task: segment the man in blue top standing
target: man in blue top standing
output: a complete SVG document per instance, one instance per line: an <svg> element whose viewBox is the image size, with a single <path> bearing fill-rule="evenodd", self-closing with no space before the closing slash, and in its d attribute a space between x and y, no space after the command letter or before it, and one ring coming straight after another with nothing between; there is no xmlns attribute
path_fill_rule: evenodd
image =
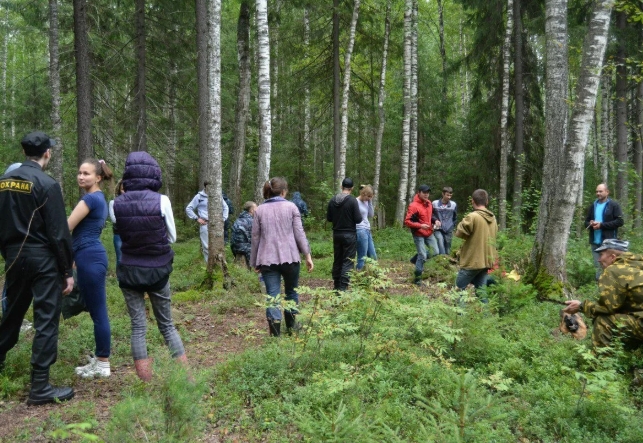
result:
<svg viewBox="0 0 643 443"><path fill-rule="evenodd" d="M439 250L439 254L444 254L449 255L453 236L453 231L456 226L457 216L457 204L451 200L453 193L453 188L446 186L442 190L442 198L432 202L433 210L433 217L437 219L435 223L434 235L437 241Z"/></svg>
<svg viewBox="0 0 643 443"><path fill-rule="evenodd" d="M589 232L589 240L592 250L593 257L596 270L596 279L598 280L602 272L602 268L599 262L600 253L595 251L605 239L617 239L617 229L624 224L622 211L619 204L615 201L609 198L609 190L606 184L602 183L597 186L596 192L597 199L588 207L584 225Z"/></svg>

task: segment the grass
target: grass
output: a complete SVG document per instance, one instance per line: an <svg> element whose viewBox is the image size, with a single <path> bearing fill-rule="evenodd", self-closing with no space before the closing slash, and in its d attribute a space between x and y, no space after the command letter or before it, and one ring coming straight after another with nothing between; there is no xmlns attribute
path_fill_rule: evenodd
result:
<svg viewBox="0 0 643 443"><path fill-rule="evenodd" d="M16 423L10 441L29 441L40 438L80 441L193 441L214 433L221 441L276 442L302 441L569 442L643 442L641 426L643 391L629 386L633 371L643 367L642 351L626 352L618 348L609 356L596 356L587 349L589 338L582 343L552 333L558 322L558 305L537 302L534 289L525 284L503 279L489 294L490 304L483 305L471 294L452 291L456 268L443 256L426 264L429 285L424 291L395 285L390 276L406 284L413 271L408 259L415 251L408 231L391 228L375 232L374 239L382 268L369 264L366 271L353 276L353 289L340 298L317 285L301 289L303 300L299 319L305 327L295 336L265 340L265 326L255 320L261 298L256 274L242 267L230 266L235 285L227 293L221 289L205 292L197 289L205 271L197 237L186 227L180 233L171 280L176 322L189 354L218 352L224 362L212 367L202 367L193 373L194 382L170 359L162 338L150 318L148 341L149 354L156 358L156 377L150 385L142 384L134 376L84 383L85 395L47 412L42 420ZM83 314L61 323L58 363L52 367L52 380L58 384L78 383L72 371L94 343L90 316ZM3 416L7 420L27 392L32 333L27 333L7 356L7 370L0 376ZM112 366L130 365L129 318L111 267L107 284L109 313L112 326ZM596 297L591 255L583 239L569 241L569 273L582 297ZM317 230L308 234L316 267L312 274L302 271L301 284L330 280L332 244L329 230ZM224 333L233 338L245 338L256 344L240 354L219 349L207 331L193 328L194 316L209 316L218 328L232 315L239 320ZM502 270L522 269L530 251L532 238L502 238L499 244ZM110 399L100 395L101 386L118 390ZM641 250L642 240L632 238L632 249ZM113 263L109 233L103 238ZM107 404L110 410L107 420L99 410Z"/></svg>

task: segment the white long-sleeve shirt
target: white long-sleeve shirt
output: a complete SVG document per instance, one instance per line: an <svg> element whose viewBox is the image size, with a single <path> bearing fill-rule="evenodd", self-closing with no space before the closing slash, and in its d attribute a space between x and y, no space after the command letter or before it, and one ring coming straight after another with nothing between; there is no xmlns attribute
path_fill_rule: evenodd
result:
<svg viewBox="0 0 643 443"><path fill-rule="evenodd" d="M166 195L161 195L160 204L161 214L164 219L168 235L168 241L172 243L176 242L176 230L172 207L171 202ZM108 205L109 215L113 223L116 223L116 219L114 211L114 200L111 200Z"/></svg>
<svg viewBox="0 0 643 443"><path fill-rule="evenodd" d="M208 196L204 191L200 191L192 200L186 207L186 213L189 218L194 220L198 220L200 218L204 220L208 220ZM222 198L223 210L223 221L227 220L229 215L229 210L228 206Z"/></svg>

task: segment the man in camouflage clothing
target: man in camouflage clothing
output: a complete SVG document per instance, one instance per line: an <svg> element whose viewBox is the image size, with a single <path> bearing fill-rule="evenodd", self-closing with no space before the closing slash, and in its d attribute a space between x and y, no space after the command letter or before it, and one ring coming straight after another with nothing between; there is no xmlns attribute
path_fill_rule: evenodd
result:
<svg viewBox="0 0 643 443"><path fill-rule="evenodd" d="M581 311L588 317L593 317L593 328L592 339L594 347L603 347L610 346L615 332L618 328L625 344L634 345L643 343L643 256L628 252L629 242L615 239L606 239L595 251L600 253L599 261L604 270L599 279L600 296L597 302L573 300L565 302L568 305L564 312L571 314Z"/></svg>
<svg viewBox="0 0 643 443"><path fill-rule="evenodd" d="M233 225L232 230L232 234L231 249L235 257L235 262L241 254L244 256L248 269L250 267L251 238L253 218L257 205L251 201L247 201L243 207L243 211L239 216Z"/></svg>

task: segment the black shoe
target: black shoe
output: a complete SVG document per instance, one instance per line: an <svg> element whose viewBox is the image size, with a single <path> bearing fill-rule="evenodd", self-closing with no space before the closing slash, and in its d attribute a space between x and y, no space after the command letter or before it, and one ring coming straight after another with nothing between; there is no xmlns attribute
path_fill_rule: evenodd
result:
<svg viewBox="0 0 643 443"><path fill-rule="evenodd" d="M286 326L286 331L287 335L292 335L292 331L298 332L301 328L301 324L299 324L296 320L296 315L289 311L284 311L284 314Z"/></svg>
<svg viewBox="0 0 643 443"><path fill-rule="evenodd" d="M418 255L419 254L415 254L409 261L411 261L409 262L415 265L417 261Z"/></svg>
<svg viewBox="0 0 643 443"><path fill-rule="evenodd" d="M280 335L280 330L281 322L276 321L272 320L268 320L269 330L269 332L270 336L279 337Z"/></svg>
<svg viewBox="0 0 643 443"><path fill-rule="evenodd" d="M420 271L414 271L414 284L421 286L423 285L422 278L422 272Z"/></svg>
<svg viewBox="0 0 643 443"><path fill-rule="evenodd" d="M56 387L49 384L49 369L33 369L31 375L32 382L31 385L31 390L27 402L28 405L42 405L50 403L67 401L73 398L75 394L74 390L70 387Z"/></svg>

